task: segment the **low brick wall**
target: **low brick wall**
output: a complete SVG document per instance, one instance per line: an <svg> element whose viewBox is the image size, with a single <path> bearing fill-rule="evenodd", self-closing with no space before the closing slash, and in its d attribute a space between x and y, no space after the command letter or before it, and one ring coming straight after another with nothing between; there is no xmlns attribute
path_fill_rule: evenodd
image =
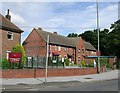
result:
<svg viewBox="0 0 120 93"><path fill-rule="evenodd" d="M10 69L12 70L2 70L2 78L28 78L41 77L45 77L45 69L25 69L21 70L15 69L17 70L14 69ZM48 69L48 77L53 77L58 76L56 77L61 76L77 76L81 75L96 74L97 72L97 68L64 68L66 69L60 68L62 69L58 68L60 69ZM103 67L102 69L101 67L101 71L103 71ZM105 69L104 69L105 72L107 70ZM1 74L1 70L0 72Z"/></svg>

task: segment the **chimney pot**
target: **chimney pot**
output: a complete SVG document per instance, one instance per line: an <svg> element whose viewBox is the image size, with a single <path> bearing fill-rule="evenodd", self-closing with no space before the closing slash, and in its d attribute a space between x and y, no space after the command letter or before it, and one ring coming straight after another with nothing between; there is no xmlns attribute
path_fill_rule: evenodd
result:
<svg viewBox="0 0 120 93"><path fill-rule="evenodd" d="M9 14L9 10L8 8L6 17L10 22L11 20L11 16Z"/></svg>
<svg viewBox="0 0 120 93"><path fill-rule="evenodd" d="M57 32L54 32L54 34L57 34Z"/></svg>
<svg viewBox="0 0 120 93"><path fill-rule="evenodd" d="M39 30L42 30L42 28L38 27Z"/></svg>

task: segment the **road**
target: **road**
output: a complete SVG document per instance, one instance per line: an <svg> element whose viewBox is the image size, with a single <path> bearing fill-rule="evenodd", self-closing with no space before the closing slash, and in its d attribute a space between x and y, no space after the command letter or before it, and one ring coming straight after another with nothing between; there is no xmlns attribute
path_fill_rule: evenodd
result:
<svg viewBox="0 0 120 93"><path fill-rule="evenodd" d="M53 82L44 84L32 85L26 85L22 84L9 86L7 85L3 86L3 90L6 91L118 91L118 80L111 80L107 81L103 81L91 82L86 82L82 83L78 81L64 82L58 82L60 83L56 82Z"/></svg>

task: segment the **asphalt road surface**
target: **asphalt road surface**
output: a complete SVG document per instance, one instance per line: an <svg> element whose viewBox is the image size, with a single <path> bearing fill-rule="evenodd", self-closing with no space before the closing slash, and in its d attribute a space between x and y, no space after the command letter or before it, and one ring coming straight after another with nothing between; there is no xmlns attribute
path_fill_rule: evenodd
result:
<svg viewBox="0 0 120 93"><path fill-rule="evenodd" d="M6 85L2 87L4 91L118 91L118 80L111 80L107 81L102 81L92 82L88 82L82 83L78 81L64 82L53 82L44 84L30 85L21 84L17 85L13 85L9 86L11 85Z"/></svg>

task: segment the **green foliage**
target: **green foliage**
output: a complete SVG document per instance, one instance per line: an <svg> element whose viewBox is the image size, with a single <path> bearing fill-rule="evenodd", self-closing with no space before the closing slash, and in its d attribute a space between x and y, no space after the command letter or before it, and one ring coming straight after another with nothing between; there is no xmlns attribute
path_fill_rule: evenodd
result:
<svg viewBox="0 0 120 93"><path fill-rule="evenodd" d="M23 68L23 66L25 63L26 57L24 49L21 45L18 44L14 47L13 47L11 52L18 52L22 53L22 63L20 65L21 68ZM16 63L15 66L18 66Z"/></svg>
<svg viewBox="0 0 120 93"><path fill-rule="evenodd" d="M94 63L91 61L90 60L89 67L94 67Z"/></svg>
<svg viewBox="0 0 120 93"><path fill-rule="evenodd" d="M117 67L120 71L120 59L117 63Z"/></svg>
<svg viewBox="0 0 120 93"><path fill-rule="evenodd" d="M72 62L71 61L70 66L74 66L75 64L76 63Z"/></svg>
<svg viewBox="0 0 120 93"><path fill-rule="evenodd" d="M78 34L76 33L71 33L66 37L78 37Z"/></svg>
<svg viewBox="0 0 120 93"><path fill-rule="evenodd" d="M103 65L109 68L111 68L110 64L109 64L107 59L103 58L101 59L100 60L100 66L104 66Z"/></svg>
<svg viewBox="0 0 120 93"><path fill-rule="evenodd" d="M69 59L65 59L65 65L68 66L69 66Z"/></svg>
<svg viewBox="0 0 120 93"><path fill-rule="evenodd" d="M58 64L58 66L63 66L64 63L61 61L59 61Z"/></svg>
<svg viewBox="0 0 120 93"><path fill-rule="evenodd" d="M1 65L2 69L9 69L10 67L10 66L7 59L2 59L2 64Z"/></svg>
<svg viewBox="0 0 120 93"><path fill-rule="evenodd" d="M100 33L99 32L100 39L99 37L100 41L99 39L100 43L100 47L101 55L108 56L117 56L118 60L120 57L120 52L119 54L120 48L119 49L120 43L120 20L117 20L117 21L112 24L111 24L110 28L112 31L107 30L109 29L104 29L99 31ZM98 48L97 43L97 38L98 40L97 35L98 37L97 30L95 29L93 30L89 30L84 32L84 33L77 35L74 34L76 33L72 33L67 36L70 37L79 37L77 36L81 37L80 36L84 39L86 40L84 41L90 42L96 49Z"/></svg>
<svg viewBox="0 0 120 93"><path fill-rule="evenodd" d="M86 64L84 60L83 59L81 63L82 67L86 67Z"/></svg>

